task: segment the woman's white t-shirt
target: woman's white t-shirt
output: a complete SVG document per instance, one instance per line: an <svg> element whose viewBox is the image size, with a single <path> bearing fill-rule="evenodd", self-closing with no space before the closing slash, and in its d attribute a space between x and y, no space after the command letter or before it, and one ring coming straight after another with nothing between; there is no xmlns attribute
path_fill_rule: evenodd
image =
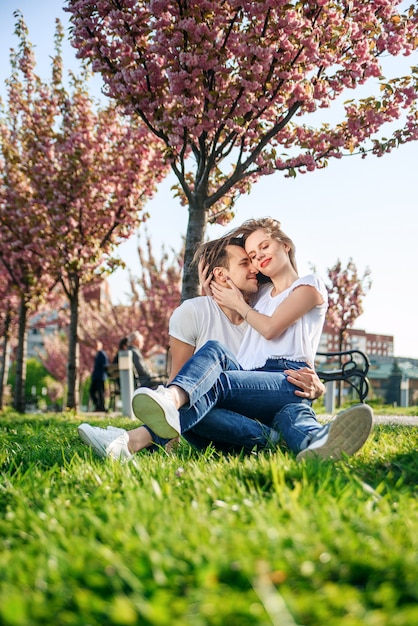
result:
<svg viewBox="0 0 418 626"><path fill-rule="evenodd" d="M237 358L242 367L247 370L256 369L263 366L269 357L280 357L295 361L304 361L313 367L315 354L318 348L328 306L328 297L326 287L322 280L315 273L297 279L288 289L275 296L271 296L272 284L267 284L260 288L254 307L258 312L271 316L281 302L285 300L294 289L301 285L311 285L319 292L323 299L323 303L316 306L296 321L277 338L267 340L254 329L249 326L242 342Z"/></svg>

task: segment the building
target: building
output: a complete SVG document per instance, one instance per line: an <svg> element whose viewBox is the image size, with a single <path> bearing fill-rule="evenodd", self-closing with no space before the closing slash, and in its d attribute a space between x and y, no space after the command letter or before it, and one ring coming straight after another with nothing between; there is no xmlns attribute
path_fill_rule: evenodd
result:
<svg viewBox="0 0 418 626"><path fill-rule="evenodd" d="M380 357L375 355L370 357L370 367L368 376L372 389L372 397L378 397L383 399L385 403L406 407L418 405L418 359L407 358L403 357Z"/></svg>
<svg viewBox="0 0 418 626"><path fill-rule="evenodd" d="M33 315L28 324L27 343L27 358L39 358L39 355L44 352L44 347L45 337L56 335L59 329L58 316L58 311L47 311Z"/></svg>
<svg viewBox="0 0 418 626"><path fill-rule="evenodd" d="M358 329L348 329L347 336L343 350L350 350L356 349L366 353L369 357L376 356L393 357L394 353L394 337L390 335L385 335L368 333L364 330ZM318 352L332 352L339 351L339 335L330 327L325 325L321 338L320 344Z"/></svg>

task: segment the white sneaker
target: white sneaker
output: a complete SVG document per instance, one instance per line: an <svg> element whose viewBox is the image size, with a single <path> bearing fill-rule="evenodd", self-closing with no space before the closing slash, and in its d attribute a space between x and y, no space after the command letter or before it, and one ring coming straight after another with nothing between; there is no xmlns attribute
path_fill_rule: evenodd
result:
<svg viewBox="0 0 418 626"><path fill-rule="evenodd" d="M311 442L306 449L302 450L296 457L297 461L310 457L328 458L337 460L343 457L352 455L362 447L368 438L373 426L373 413L370 407L365 404L358 404L343 411L336 416L333 421L326 425Z"/></svg>
<svg viewBox="0 0 418 626"><path fill-rule="evenodd" d="M155 390L145 387L141 387L134 392L132 400L132 408L135 416L145 424L150 427L153 432L160 437L171 439L176 437L181 433L179 413L175 405L169 390L162 386L160 386Z"/></svg>
<svg viewBox="0 0 418 626"><path fill-rule="evenodd" d="M100 458L111 458L115 460L126 461L130 460L133 456L128 447L129 437L128 432L124 429L108 426L107 429L91 426L85 422L78 427L78 433L83 442L90 446Z"/></svg>

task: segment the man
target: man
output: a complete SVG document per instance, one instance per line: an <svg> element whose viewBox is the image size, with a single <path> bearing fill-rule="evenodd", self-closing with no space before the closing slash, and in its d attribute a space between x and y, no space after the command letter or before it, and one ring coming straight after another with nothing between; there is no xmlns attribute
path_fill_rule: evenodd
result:
<svg viewBox="0 0 418 626"><path fill-rule="evenodd" d="M175 311L170 318L169 327L171 363L170 379L174 377L188 359L211 338L224 344L236 355L248 325L237 312L226 307L220 307L211 297L201 296L184 301ZM194 256L205 269L206 275L221 285L227 286L229 276L249 301L258 289L257 274L239 240L221 238L202 245ZM211 443L221 449L235 447L250 449L254 447L263 448L278 442L278 433L248 418L243 418L239 425L233 419L229 424L225 424L224 439L214 441L211 437L211 424L216 424L216 408L196 429L188 433L187 440L196 447L204 447ZM128 431L111 427L105 429L83 424L78 429L81 439L93 448L98 455L122 460L132 458L133 454L154 444L165 445L168 441L157 437L152 437L148 428L144 426ZM297 395L313 399L323 394L324 387L313 370L301 370L289 372L288 380L301 388Z"/></svg>

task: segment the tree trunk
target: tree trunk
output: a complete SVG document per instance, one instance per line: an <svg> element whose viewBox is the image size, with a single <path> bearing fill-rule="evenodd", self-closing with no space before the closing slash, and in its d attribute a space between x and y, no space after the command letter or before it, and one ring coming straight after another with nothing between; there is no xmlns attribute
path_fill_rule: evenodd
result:
<svg viewBox="0 0 418 626"><path fill-rule="evenodd" d="M0 372L0 410L3 410L4 392L5 385L7 382L7 377L9 369L10 351L10 328L11 318L10 311L7 311L6 316L4 323L3 349L2 352L2 360Z"/></svg>
<svg viewBox="0 0 418 626"><path fill-rule="evenodd" d="M69 346L68 351L67 376L67 385L68 389L67 396L67 408L71 409L78 410L79 406L79 353L78 330L79 302L79 284L77 281L77 285L69 298L70 306Z"/></svg>
<svg viewBox="0 0 418 626"><path fill-rule="evenodd" d="M19 309L18 336L18 342L16 358L16 376L15 381L13 406L18 412L23 413L25 412L25 393L26 371L27 336L27 303L22 295L20 302Z"/></svg>
<svg viewBox="0 0 418 626"><path fill-rule="evenodd" d="M190 267L191 262L198 246L203 243L205 234L208 217L208 211L204 209L203 200L200 203L197 199L194 203L189 205L189 217L186 236L184 263L181 300L185 300L200 295L199 286L198 271L197 266Z"/></svg>

